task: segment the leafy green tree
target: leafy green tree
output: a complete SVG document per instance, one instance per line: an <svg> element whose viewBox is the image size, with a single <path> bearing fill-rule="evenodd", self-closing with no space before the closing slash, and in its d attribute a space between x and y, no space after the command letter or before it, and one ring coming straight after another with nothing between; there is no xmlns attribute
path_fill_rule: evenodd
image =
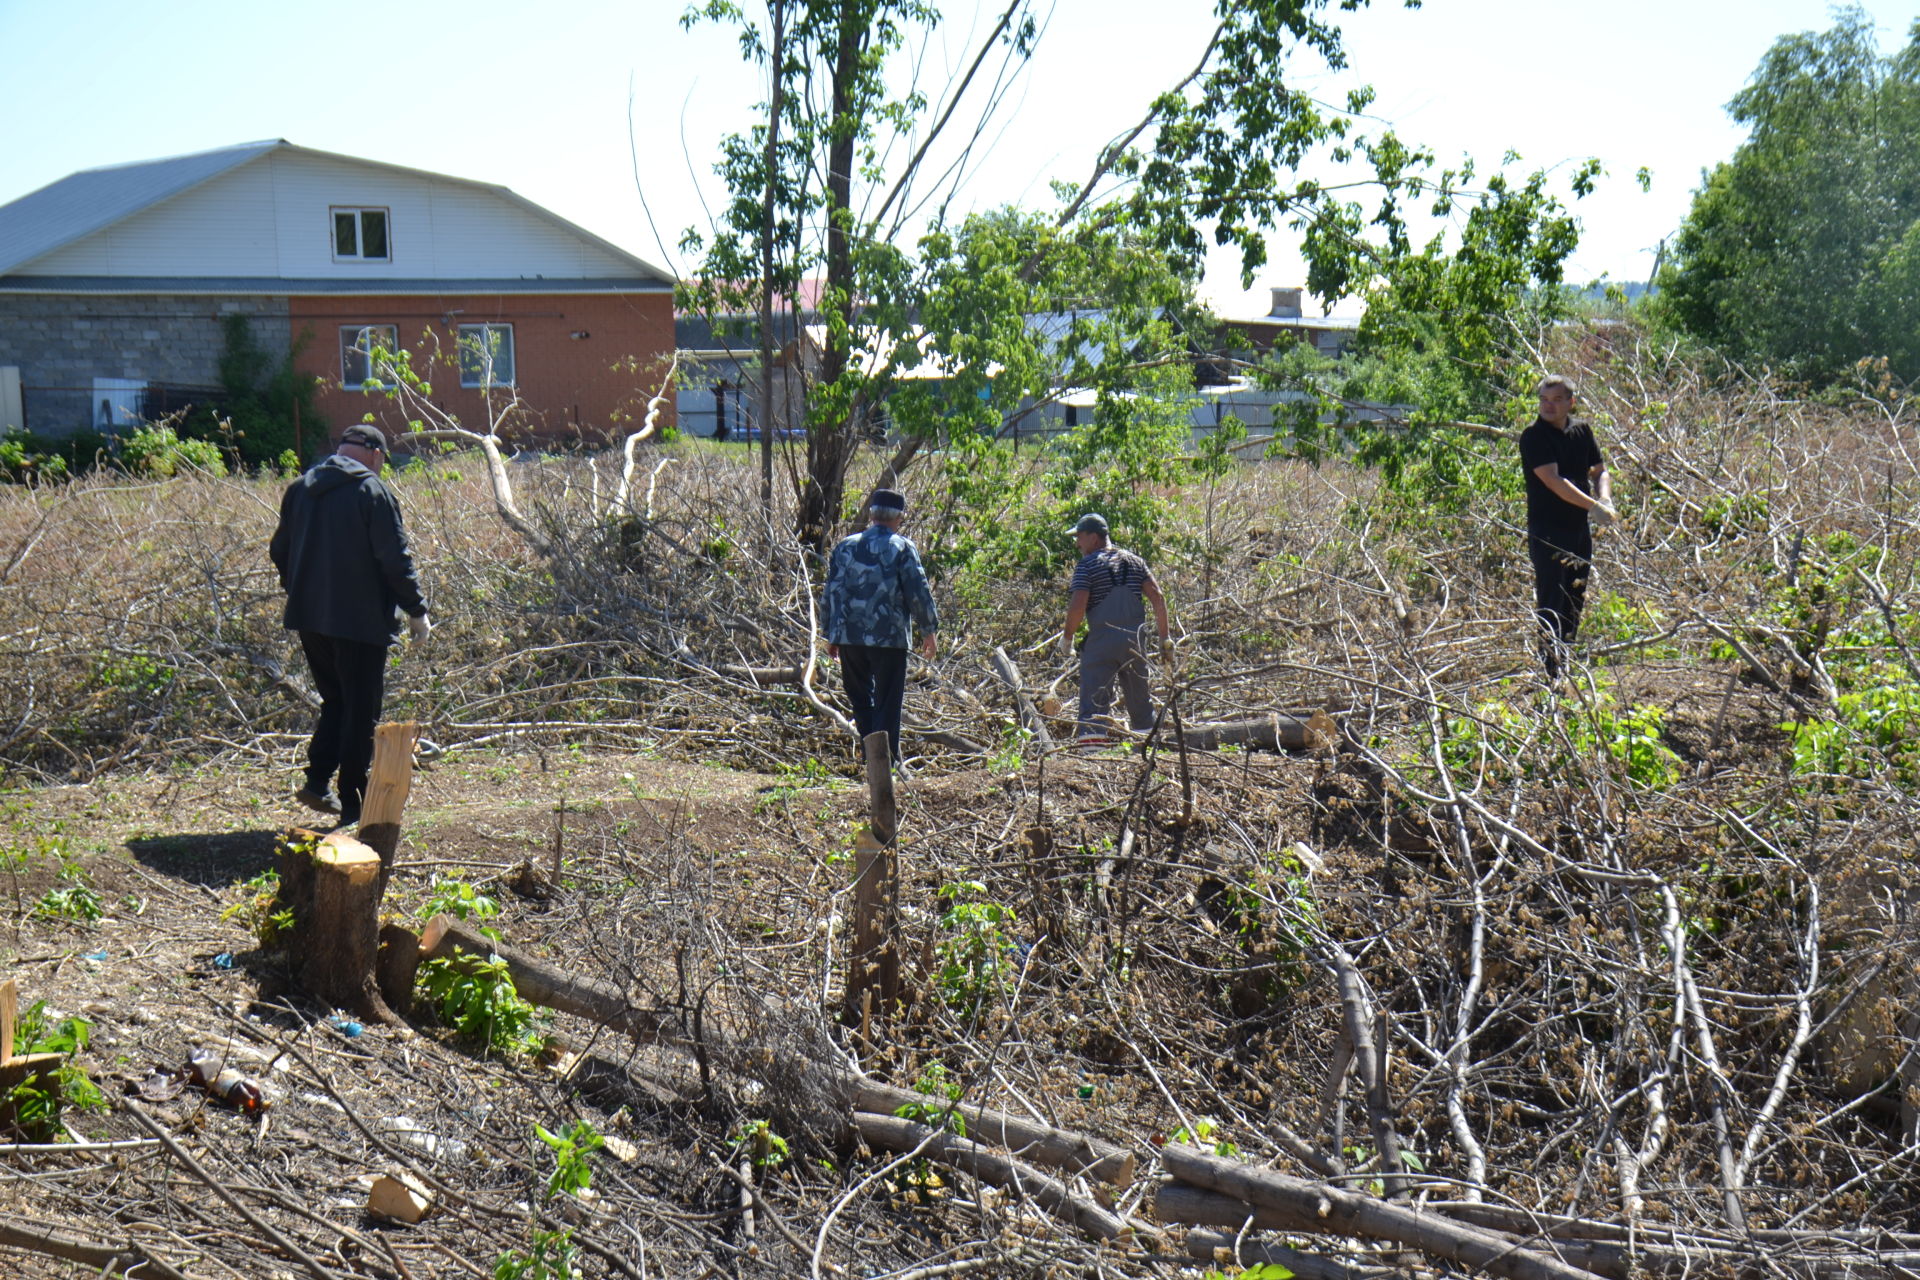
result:
<svg viewBox="0 0 1920 1280"><path fill-rule="evenodd" d="M1863 358L1885 355L1895 360L1895 372L1909 379L1920 376L1920 149L1920 22L1912 28L1907 46L1888 58L1879 53L1872 19L1862 8L1841 9L1831 30L1782 36L1728 109L1751 133L1733 157L1708 174L1676 239L1674 260L1661 277L1660 307L1682 327L1735 358L1765 360L1793 376L1829 380Z"/></svg>
<svg viewBox="0 0 1920 1280"><path fill-rule="evenodd" d="M1059 207L1040 215L1007 215L999 232L978 223L957 229L945 215L1005 84L1031 54L1039 29L1029 0L1010 0L962 73L934 99L922 92L896 55L931 34L941 15L923 0L765 0L763 19L733 0L704 0L685 19L736 25L744 54L767 76L759 126L726 142L718 169L733 198L708 236L689 232L682 245L704 255L691 298L718 311L759 299L764 365L776 298L793 305L800 280L821 275L823 348L806 395L808 438L797 531L805 544L823 547L842 511L845 476L860 444L877 437L881 404L907 439L884 474L897 475L926 444L981 430L984 416L1025 413L1040 384L1123 387L1074 381L1083 344L1062 342L1043 350L1020 335L1019 306L1031 309L1089 261L1131 262L1149 254L1190 291L1210 242L1237 246L1247 283L1264 265L1268 232L1285 225L1303 236L1312 290L1331 303L1428 260L1461 305L1508 314L1526 283L1553 280L1578 231L1539 178L1484 193L1469 190L1470 167L1434 173L1433 156L1387 133L1360 135L1355 125L1373 97L1363 89L1333 108L1295 82L1295 63L1305 57L1310 73L1346 65L1333 11L1359 7L1351 0L1217 0L1215 24L1193 69L1096 156L1083 183L1058 188ZM1167 306L1107 307L1102 361L1133 360L1153 369L1166 357ZM1446 270L1449 238L1415 251L1403 212L1410 202L1466 217L1465 234L1501 248L1497 264ZM952 379L943 404L912 405L898 375L930 361L971 373L976 397L997 365L985 407L968 406L966 378ZM1303 176L1322 157L1345 166L1350 182ZM950 270L956 261L991 259L987 278ZM989 243L1027 246L1024 254L984 253ZM987 105L970 116L962 108L971 91ZM1108 422L1134 410L1114 398ZM1100 441L1086 432L1068 450ZM1405 310L1427 305L1416 291Z"/></svg>

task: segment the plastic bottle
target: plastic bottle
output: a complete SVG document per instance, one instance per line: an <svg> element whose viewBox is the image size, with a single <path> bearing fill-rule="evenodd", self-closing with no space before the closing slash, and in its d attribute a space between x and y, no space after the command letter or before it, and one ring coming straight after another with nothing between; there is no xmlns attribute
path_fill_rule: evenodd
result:
<svg viewBox="0 0 1920 1280"><path fill-rule="evenodd" d="M258 1111L269 1105L259 1085L236 1070L226 1067L223 1056L215 1050L197 1047L190 1053L189 1070L191 1081L212 1095L246 1112Z"/></svg>

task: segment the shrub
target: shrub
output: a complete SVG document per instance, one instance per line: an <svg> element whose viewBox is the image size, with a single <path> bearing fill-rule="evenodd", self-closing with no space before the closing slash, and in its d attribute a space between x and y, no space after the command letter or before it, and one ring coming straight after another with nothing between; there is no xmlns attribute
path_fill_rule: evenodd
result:
<svg viewBox="0 0 1920 1280"><path fill-rule="evenodd" d="M120 461L127 471L137 475L161 478L171 477L191 468L217 476L227 475L227 468L219 447L206 440L182 439L171 424L162 423L138 429L123 442Z"/></svg>

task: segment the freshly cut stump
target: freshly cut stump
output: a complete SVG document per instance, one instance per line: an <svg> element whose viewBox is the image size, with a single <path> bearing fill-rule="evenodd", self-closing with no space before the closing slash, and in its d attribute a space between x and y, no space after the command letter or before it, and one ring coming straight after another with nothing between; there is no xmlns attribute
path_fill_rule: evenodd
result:
<svg viewBox="0 0 1920 1280"><path fill-rule="evenodd" d="M292 910L293 922L288 951L295 980L304 991L318 999L370 1021L393 1023L398 1021L379 993L375 978L379 946L379 906L383 883L381 855L349 834L331 833L307 854L305 842L289 841L282 849L281 899Z"/></svg>

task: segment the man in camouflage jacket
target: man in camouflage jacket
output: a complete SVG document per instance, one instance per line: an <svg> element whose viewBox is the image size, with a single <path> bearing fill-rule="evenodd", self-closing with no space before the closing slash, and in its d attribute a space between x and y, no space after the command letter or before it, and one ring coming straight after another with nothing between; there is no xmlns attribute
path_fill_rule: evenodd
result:
<svg viewBox="0 0 1920 1280"><path fill-rule="evenodd" d="M907 656L913 624L918 624L924 657L934 657L938 622L934 603L915 545L898 531L905 514L904 498L896 490L875 489L868 503L869 526L839 542L832 553L825 591L825 625L830 657L839 661L857 729L862 738L879 731L887 732L892 760L900 760L900 729Z"/></svg>

